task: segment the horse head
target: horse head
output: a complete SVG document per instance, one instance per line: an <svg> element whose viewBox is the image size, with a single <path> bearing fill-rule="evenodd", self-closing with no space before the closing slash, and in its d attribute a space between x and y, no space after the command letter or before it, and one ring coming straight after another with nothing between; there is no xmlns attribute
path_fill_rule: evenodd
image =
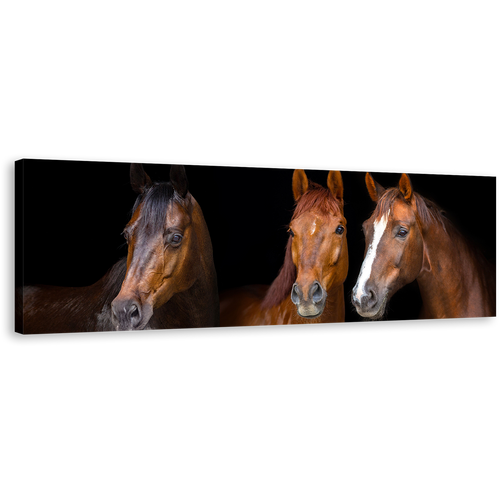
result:
<svg viewBox="0 0 500 500"><path fill-rule="evenodd" d="M128 244L127 271L119 293L112 303L112 320L117 330L138 330L147 328L154 311L169 301L174 295L190 288L196 280L199 273L199 251L197 238L193 222L193 213L194 199L188 191L188 182L184 167L173 165L170 170L170 182L153 183L140 164L131 164L130 177L132 187L139 195L134 207L132 216L123 233Z"/></svg>

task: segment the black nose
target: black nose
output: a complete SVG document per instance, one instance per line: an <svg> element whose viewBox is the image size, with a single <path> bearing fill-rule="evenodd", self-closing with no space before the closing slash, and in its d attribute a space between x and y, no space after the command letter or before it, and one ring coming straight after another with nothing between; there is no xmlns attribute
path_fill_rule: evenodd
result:
<svg viewBox="0 0 500 500"><path fill-rule="evenodd" d="M352 300L353 304L363 310L368 310L372 308L376 305L377 301L377 296L373 288L369 288L364 290L359 299L353 293Z"/></svg>
<svg viewBox="0 0 500 500"><path fill-rule="evenodd" d="M119 300L115 299L112 303L111 307L112 309L112 320L119 330L128 330L136 328L139 324L142 317L140 304L135 299L125 299Z"/></svg>
<svg viewBox="0 0 500 500"><path fill-rule="evenodd" d="M324 290L321 285L318 281L314 281L310 287L307 296L308 294L307 300L311 301L313 304L317 304L323 300L325 294ZM304 294L302 288L296 283L292 286L291 299L296 306L300 301L304 300Z"/></svg>

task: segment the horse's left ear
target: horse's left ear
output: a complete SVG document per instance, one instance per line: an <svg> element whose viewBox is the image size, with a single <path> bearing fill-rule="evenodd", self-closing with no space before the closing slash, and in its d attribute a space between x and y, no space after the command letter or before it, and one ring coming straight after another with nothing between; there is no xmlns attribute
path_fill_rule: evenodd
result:
<svg viewBox="0 0 500 500"><path fill-rule="evenodd" d="M341 173L338 171L330 171L328 175L327 181L327 185L333 196L335 198L339 201L343 201L343 183Z"/></svg>
<svg viewBox="0 0 500 500"><path fill-rule="evenodd" d="M407 202L410 202L413 194L413 190L411 182L409 177L407 174L403 173L400 179L399 184L399 189L402 194Z"/></svg>
<svg viewBox="0 0 500 500"><path fill-rule="evenodd" d="M170 180L172 185L177 193L183 198L185 197L188 191L188 181L184 166L180 165L173 165L170 170Z"/></svg>

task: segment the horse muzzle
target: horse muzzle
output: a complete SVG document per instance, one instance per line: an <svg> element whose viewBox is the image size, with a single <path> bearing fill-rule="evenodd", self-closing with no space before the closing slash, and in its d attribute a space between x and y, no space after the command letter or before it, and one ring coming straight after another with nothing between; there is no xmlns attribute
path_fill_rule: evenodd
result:
<svg viewBox="0 0 500 500"><path fill-rule="evenodd" d="M364 289L359 293L356 286L352 293L351 301L355 307L358 314L363 317L374 320L380 319L384 314L387 301L387 295L385 295L381 298L373 288Z"/></svg>
<svg viewBox="0 0 500 500"><path fill-rule="evenodd" d="M312 319L321 315L324 309L326 301L326 292L318 281L314 281L309 287L301 287L297 282L292 286L291 299L297 308L297 313L302 317Z"/></svg>
<svg viewBox="0 0 500 500"><path fill-rule="evenodd" d="M152 307L148 304L141 304L136 298L121 298L117 297L111 304L111 320L116 330L120 331L139 330L145 329L153 312Z"/></svg>

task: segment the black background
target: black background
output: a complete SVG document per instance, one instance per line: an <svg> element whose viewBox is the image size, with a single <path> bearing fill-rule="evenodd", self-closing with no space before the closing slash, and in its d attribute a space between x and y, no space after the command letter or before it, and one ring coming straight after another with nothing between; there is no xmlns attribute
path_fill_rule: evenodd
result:
<svg viewBox="0 0 500 500"><path fill-rule="evenodd" d="M121 232L129 219L136 196L129 184L129 163L114 163L40 160L24 160L24 178L16 171L16 219L24 221L24 261L18 256L22 241L16 235L16 284L49 284L67 286L85 286L97 281L127 251ZM293 169L198 166L186 166L190 190L201 206L211 235L220 291L248 284L270 284L282 265L287 238L286 228L293 212L292 178ZM491 177L410 174L415 191L437 203L466 236L474 240L491 262L495 261L496 227L496 179ZM364 239L360 224L371 215L374 206L365 187L364 172L342 172L350 265L345 285L347 321L361 321L360 317L353 311L349 297L358 275L364 252ZM408 319L417 317L421 302L417 285L413 283L398 292L390 303L387 319ZM169 165L144 165L152 180L169 180ZM373 177L386 188L397 185L401 174L374 173ZM327 171L307 170L308 178L326 186ZM21 273L24 262L24 281Z"/></svg>

